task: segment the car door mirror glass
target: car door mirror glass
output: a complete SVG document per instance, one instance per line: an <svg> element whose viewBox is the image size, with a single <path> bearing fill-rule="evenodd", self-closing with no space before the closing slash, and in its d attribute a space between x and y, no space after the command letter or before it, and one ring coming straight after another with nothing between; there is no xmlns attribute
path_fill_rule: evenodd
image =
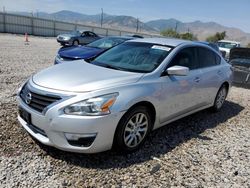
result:
<svg viewBox="0 0 250 188"><path fill-rule="evenodd" d="M184 66L176 66L178 65L170 67L166 70L166 73L169 75L183 76L187 76L189 72L189 68Z"/></svg>

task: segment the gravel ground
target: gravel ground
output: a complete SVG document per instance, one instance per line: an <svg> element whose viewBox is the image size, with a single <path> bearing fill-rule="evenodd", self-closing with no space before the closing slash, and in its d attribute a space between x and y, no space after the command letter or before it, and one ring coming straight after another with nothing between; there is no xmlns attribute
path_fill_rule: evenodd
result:
<svg viewBox="0 0 250 188"><path fill-rule="evenodd" d="M52 65L56 52L60 48L54 38L29 37L30 45L24 45L24 36L0 34L0 106L0 187L117 187L243 187L250 187L250 90L233 87L222 110L217 113L211 113L207 110L195 114L170 124L151 133L142 149L132 154L120 155L111 151L93 155L76 154L61 151L40 144L34 141L18 123L17 118L17 108L15 94L18 87L29 75L33 74L41 69Z"/></svg>

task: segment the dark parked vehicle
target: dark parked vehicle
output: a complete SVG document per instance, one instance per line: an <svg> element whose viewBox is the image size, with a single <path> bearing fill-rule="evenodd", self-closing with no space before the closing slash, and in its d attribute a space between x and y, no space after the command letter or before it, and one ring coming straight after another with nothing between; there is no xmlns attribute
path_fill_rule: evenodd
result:
<svg viewBox="0 0 250 188"><path fill-rule="evenodd" d="M229 63L232 65L234 74L233 81L234 85L244 87L250 88L250 48L232 48L230 52L230 59Z"/></svg>
<svg viewBox="0 0 250 188"><path fill-rule="evenodd" d="M73 32L66 34L62 34L57 36L57 42L64 46L67 45L72 45L76 46L80 44L87 44L92 42L101 38L101 37L94 33L95 32L87 31L73 31Z"/></svg>
<svg viewBox="0 0 250 188"><path fill-rule="evenodd" d="M62 48L59 50L57 55L55 59L55 64L64 63L62 62L69 61L83 59L88 60L93 58L107 50L119 44L131 39L135 39L132 37L120 37L116 36L118 37L106 37L95 41L85 46L76 46L64 48Z"/></svg>

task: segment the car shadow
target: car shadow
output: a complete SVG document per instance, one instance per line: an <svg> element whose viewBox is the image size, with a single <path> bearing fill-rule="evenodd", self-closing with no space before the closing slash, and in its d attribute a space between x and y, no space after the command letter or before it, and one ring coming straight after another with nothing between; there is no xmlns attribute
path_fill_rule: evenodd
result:
<svg viewBox="0 0 250 188"><path fill-rule="evenodd" d="M244 83L233 83L233 86L246 89L250 89L250 82L246 83L242 82Z"/></svg>
<svg viewBox="0 0 250 188"><path fill-rule="evenodd" d="M216 113L212 113L207 109L176 121L154 131L150 134L142 148L135 152L130 154L120 154L113 151L109 151L101 153L95 154L80 154L61 151L57 149L39 144L40 148L44 150L47 154L56 159L65 161L69 164L79 166L86 168L102 169L117 168L124 168L134 164L137 164L151 159L154 157L158 157L171 151L175 148L191 139L195 138L200 139L206 141L209 145L209 141L213 139L212 137L200 135L207 129L212 129L218 126L227 126L229 125L222 124L229 119L238 115L244 108L238 104L230 101L226 101L223 107L220 111Z"/></svg>

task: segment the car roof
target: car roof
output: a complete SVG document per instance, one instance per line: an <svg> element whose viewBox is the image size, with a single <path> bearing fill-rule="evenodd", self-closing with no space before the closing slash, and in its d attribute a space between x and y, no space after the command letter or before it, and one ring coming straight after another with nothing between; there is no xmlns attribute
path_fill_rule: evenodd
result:
<svg viewBox="0 0 250 188"><path fill-rule="evenodd" d="M175 47L181 44L186 43L194 43L191 41L186 40L171 38L144 38L142 39L135 39L131 41L136 42L151 43L153 43L163 45L165 45Z"/></svg>
<svg viewBox="0 0 250 188"><path fill-rule="evenodd" d="M125 36L106 36L102 38L112 38L125 39L135 39L135 37Z"/></svg>

